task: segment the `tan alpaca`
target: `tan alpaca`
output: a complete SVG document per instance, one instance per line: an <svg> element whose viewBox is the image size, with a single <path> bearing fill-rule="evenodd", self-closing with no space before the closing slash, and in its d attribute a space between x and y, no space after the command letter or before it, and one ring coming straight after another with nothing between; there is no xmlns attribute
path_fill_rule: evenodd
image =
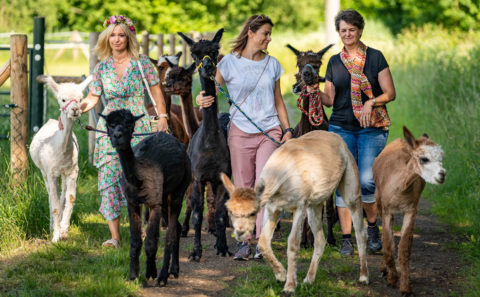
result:
<svg viewBox="0 0 480 297"><path fill-rule="evenodd" d="M357 240L360 259L360 281L368 284L368 275L366 259L366 231L363 223L360 186L358 170L354 160L341 136L325 131L312 131L299 138L290 140L274 152L266 163L255 190L243 188L236 189L229 179L223 173L221 178L230 194L230 200L226 203L234 228L234 234L237 240L244 240L253 230L258 210L264 205L268 218L263 228L259 241L259 247L264 257L272 267L277 281L286 282L283 291L289 293L294 292L297 284L297 261L304 218L308 214L308 221L314 235L314 252L309 269L304 281L310 284L314 282L319 262L322 256L326 241L323 233L321 220L323 204L337 188L340 193L344 198L348 208L352 214ZM287 271L274 255L271 246L271 241L274 230L282 210L294 212L291 232L288 239L288 248L287 252L288 262Z"/></svg>
<svg viewBox="0 0 480 297"><path fill-rule="evenodd" d="M383 276L388 275L388 283L393 286L397 286L398 274L395 266L393 232L392 234L394 212L400 212L404 214L401 232L401 238L398 248L398 259L401 273L400 290L406 297L412 293L410 285L410 268L409 263L416 215L418 207L418 203L426 182L438 185L443 183L447 172L442 166L443 152L440 146L436 144L425 134L416 140L407 128L403 126L404 139L397 139L389 144L374 161L373 170L373 176L376 186L375 194L378 212L382 219L383 227L382 235L383 251L383 259L381 270Z"/></svg>

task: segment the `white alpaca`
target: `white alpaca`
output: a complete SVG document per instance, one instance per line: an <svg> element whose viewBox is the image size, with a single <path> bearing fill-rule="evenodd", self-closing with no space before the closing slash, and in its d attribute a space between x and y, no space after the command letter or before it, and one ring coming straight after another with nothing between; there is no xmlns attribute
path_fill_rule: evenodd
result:
<svg viewBox="0 0 480 297"><path fill-rule="evenodd" d="M360 282L368 283L368 275L366 257L366 233L363 221L359 175L356 164L347 146L340 136L330 132L322 131L312 131L296 139L290 140L275 151L271 156L263 169L255 190L246 188L235 188L226 175L222 174L221 178L227 190L230 194L230 198L226 204L234 229L234 234L237 240L244 240L253 230L257 213L263 205L268 215L268 220L264 226L258 243L263 256L273 269L277 281L285 282L283 291L287 293L293 293L297 284L297 261L304 219L308 215L308 222L314 235L314 250L310 266L304 282L312 284L315 279L318 266L323 253L326 241L323 233L321 220L323 204L337 188L346 203L347 207L352 214L356 235L360 260ZM292 227L288 240L288 248L287 252L288 262L287 271L274 255L271 246L271 242L274 230L282 210L294 212Z"/></svg>
<svg viewBox="0 0 480 297"><path fill-rule="evenodd" d="M50 219L50 232L54 231L52 241L56 242L60 239L66 239L68 235L68 231L70 224L70 219L76 197L76 184L78 173L78 154L79 150L77 141L73 131L73 121L81 116L80 102L83 97L83 91L92 79L89 77L80 84L68 83L57 84L49 75L46 84L52 90L57 100L60 107L60 116L59 121L50 118L47 123L40 128L33 138L29 148L30 155L35 164L40 170L45 181L49 197ZM58 180L60 176L62 180L60 198L58 189L59 185Z"/></svg>

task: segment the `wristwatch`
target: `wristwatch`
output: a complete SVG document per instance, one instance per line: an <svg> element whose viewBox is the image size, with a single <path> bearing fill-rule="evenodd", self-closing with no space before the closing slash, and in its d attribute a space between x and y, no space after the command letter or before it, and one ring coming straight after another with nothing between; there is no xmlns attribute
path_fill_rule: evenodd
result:
<svg viewBox="0 0 480 297"><path fill-rule="evenodd" d="M373 104L371 105L374 106L376 105L376 101L375 97L371 99Z"/></svg>
<svg viewBox="0 0 480 297"><path fill-rule="evenodd" d="M287 132L291 132L293 136L294 130L294 129L290 127L288 128L287 128L283 130L283 134L286 134Z"/></svg>
<svg viewBox="0 0 480 297"><path fill-rule="evenodd" d="M169 118L167 113L163 113L165 114L159 114L159 118L166 118L168 121Z"/></svg>

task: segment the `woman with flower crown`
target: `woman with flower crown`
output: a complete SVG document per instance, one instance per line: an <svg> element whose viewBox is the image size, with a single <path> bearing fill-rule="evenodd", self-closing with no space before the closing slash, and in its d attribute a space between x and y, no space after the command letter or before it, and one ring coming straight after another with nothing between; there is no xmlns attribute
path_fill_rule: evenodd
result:
<svg viewBox="0 0 480 297"><path fill-rule="evenodd" d="M106 29L101 33L94 51L101 60L96 66L92 74L93 78L88 94L81 104L82 112L87 112L96 105L103 92L107 103L102 113L107 114L114 110L123 109L128 109L135 115L146 114L144 103L145 86L142 81L142 69L147 80L160 117L157 127L157 131L167 131L167 117L164 99L159 87L159 78L153 65L147 56L139 54L139 46L133 21L124 15L107 17L103 25ZM112 145L108 136L97 132L95 140L94 164L98 169L98 188L101 198L100 212L108 222L111 238L105 241L102 246L119 247L120 237L119 228L121 208L127 204L120 186L121 168L118 155ZM151 131L148 117L144 117L136 122L135 133L147 133ZM106 130L104 118L99 118L97 129ZM141 141L143 137L133 137L132 146Z"/></svg>

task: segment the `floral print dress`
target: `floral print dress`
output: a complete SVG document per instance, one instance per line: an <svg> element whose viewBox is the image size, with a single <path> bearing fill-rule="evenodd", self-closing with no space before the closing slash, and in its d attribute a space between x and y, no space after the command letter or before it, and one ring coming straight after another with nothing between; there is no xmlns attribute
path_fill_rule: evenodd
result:
<svg viewBox="0 0 480 297"><path fill-rule="evenodd" d="M126 68L121 79L115 72L115 66L112 56L98 63L93 73L93 77L90 87L90 91L96 95L105 94L106 105L101 113L106 115L115 110L123 109L127 109L131 111L133 115L147 114L144 104L144 99L145 89L142 80L141 73L136 60L132 58ZM118 154L111 144L109 137L105 134L96 132L95 147L93 164L98 168L98 189L102 199L99 211L102 213L106 220L112 220L118 217L121 211L121 207L126 205L126 201L120 186L120 180L122 172ZM152 86L159 83L158 75L153 65L147 56L141 54L138 61L142 64L145 76L150 86ZM147 133L151 131L148 117L145 116L136 122L135 133ZM100 117L97 125L97 129L106 131L106 124L104 119ZM132 146L140 142L145 137L132 137Z"/></svg>

